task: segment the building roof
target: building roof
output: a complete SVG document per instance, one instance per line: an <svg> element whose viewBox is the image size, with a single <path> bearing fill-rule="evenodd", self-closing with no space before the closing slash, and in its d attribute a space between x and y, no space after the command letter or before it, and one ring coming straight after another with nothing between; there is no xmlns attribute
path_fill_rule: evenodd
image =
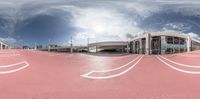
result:
<svg viewBox="0 0 200 99"><path fill-rule="evenodd" d="M89 44L89 46L127 46L128 42L122 41L108 41L104 42L100 42L94 43Z"/></svg>
<svg viewBox="0 0 200 99"><path fill-rule="evenodd" d="M186 38L187 40L188 36L190 37L189 35L182 33L178 32L145 32L140 34L133 36L135 37L131 40L135 40L146 37L146 34L148 33L152 36L171 36L185 38ZM197 39L193 37L190 38L193 40L197 42L200 42L200 40Z"/></svg>
<svg viewBox="0 0 200 99"><path fill-rule="evenodd" d="M8 44L1 40L0 39L0 43L3 43L4 45L8 45Z"/></svg>

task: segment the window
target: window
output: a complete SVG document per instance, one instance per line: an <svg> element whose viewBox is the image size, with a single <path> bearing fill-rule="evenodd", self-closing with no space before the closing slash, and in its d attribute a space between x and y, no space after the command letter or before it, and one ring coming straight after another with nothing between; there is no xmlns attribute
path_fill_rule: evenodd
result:
<svg viewBox="0 0 200 99"><path fill-rule="evenodd" d="M169 44L173 44L173 37L167 36L166 37L166 42Z"/></svg>
<svg viewBox="0 0 200 99"><path fill-rule="evenodd" d="M178 37L174 37L174 44L179 44L179 38Z"/></svg>
<svg viewBox="0 0 200 99"><path fill-rule="evenodd" d="M166 54L172 54L173 52L173 48L167 48L165 51Z"/></svg>
<svg viewBox="0 0 200 99"><path fill-rule="evenodd" d="M183 44L181 45L185 44L185 40L181 38L180 39L180 44Z"/></svg>

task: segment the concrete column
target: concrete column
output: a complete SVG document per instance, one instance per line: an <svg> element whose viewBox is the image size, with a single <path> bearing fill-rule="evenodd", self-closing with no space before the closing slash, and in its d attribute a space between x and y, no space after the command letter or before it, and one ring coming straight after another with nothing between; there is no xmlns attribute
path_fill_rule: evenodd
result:
<svg viewBox="0 0 200 99"><path fill-rule="evenodd" d="M37 50L37 44L35 43L34 49Z"/></svg>
<svg viewBox="0 0 200 99"><path fill-rule="evenodd" d="M189 35L187 38L187 52L191 52L191 39Z"/></svg>
<svg viewBox="0 0 200 99"><path fill-rule="evenodd" d="M128 41L127 48L126 52L129 53L129 43Z"/></svg>
<svg viewBox="0 0 200 99"><path fill-rule="evenodd" d="M98 47L97 45L95 51L96 49L96 54L98 51Z"/></svg>
<svg viewBox="0 0 200 99"><path fill-rule="evenodd" d="M4 43L0 42L0 50L3 50L3 44Z"/></svg>
<svg viewBox="0 0 200 99"><path fill-rule="evenodd" d="M146 54L149 55L150 53L150 43L151 45L150 40L150 36L151 38L150 33L147 33L146 36Z"/></svg>
<svg viewBox="0 0 200 99"><path fill-rule="evenodd" d="M139 39L139 44L140 42L139 47L139 53L142 54L142 39Z"/></svg>
<svg viewBox="0 0 200 99"><path fill-rule="evenodd" d="M49 53L51 50L51 46L49 44L48 49Z"/></svg>
<svg viewBox="0 0 200 99"><path fill-rule="evenodd" d="M135 41L133 41L132 52L133 53L135 54Z"/></svg>
<svg viewBox="0 0 200 99"><path fill-rule="evenodd" d="M166 41L166 36L161 36L161 54L167 54L165 52L166 48L166 44L167 46Z"/></svg>
<svg viewBox="0 0 200 99"><path fill-rule="evenodd" d="M71 43L70 52L73 53L73 47Z"/></svg>

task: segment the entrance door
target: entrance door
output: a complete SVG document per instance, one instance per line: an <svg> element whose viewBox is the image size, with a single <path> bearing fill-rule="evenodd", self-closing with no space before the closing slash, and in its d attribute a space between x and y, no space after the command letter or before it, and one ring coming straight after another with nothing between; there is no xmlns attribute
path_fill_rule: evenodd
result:
<svg viewBox="0 0 200 99"><path fill-rule="evenodd" d="M156 37L152 37L151 44L152 54L161 54L161 37L159 36L154 36Z"/></svg>

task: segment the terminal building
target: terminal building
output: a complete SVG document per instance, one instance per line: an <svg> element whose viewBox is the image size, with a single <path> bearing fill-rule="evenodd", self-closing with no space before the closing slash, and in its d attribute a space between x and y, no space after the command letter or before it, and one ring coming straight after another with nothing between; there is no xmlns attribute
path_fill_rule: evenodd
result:
<svg viewBox="0 0 200 99"><path fill-rule="evenodd" d="M140 35L135 36L130 42L129 40L129 51L130 53L139 54L171 54L176 53L189 52L195 50L199 50L200 48L200 40L199 40L196 38L191 37L188 35L182 33L168 32L154 32L150 33L144 33Z"/></svg>
<svg viewBox="0 0 200 99"><path fill-rule="evenodd" d="M156 54L170 54L179 53L188 52L196 50L200 50L200 40L197 38L192 37L189 35L183 33L169 32L146 32L141 34L140 34L133 37L131 40L127 41L111 41L101 42L91 43L87 45L89 46L76 46L56 47L51 47L39 49L40 50L48 51L67 52L96 52L101 53L99 52L106 53L124 53L141 54L145 54L149 55ZM4 47L5 49L5 45L4 43Z"/></svg>
<svg viewBox="0 0 200 99"><path fill-rule="evenodd" d="M123 53L128 51L129 46L128 42L122 41L108 41L106 42L102 42L92 43L88 45L89 49L89 52L102 52L117 53Z"/></svg>
<svg viewBox="0 0 200 99"><path fill-rule="evenodd" d="M7 49L10 47L4 42L0 40L0 50Z"/></svg>

